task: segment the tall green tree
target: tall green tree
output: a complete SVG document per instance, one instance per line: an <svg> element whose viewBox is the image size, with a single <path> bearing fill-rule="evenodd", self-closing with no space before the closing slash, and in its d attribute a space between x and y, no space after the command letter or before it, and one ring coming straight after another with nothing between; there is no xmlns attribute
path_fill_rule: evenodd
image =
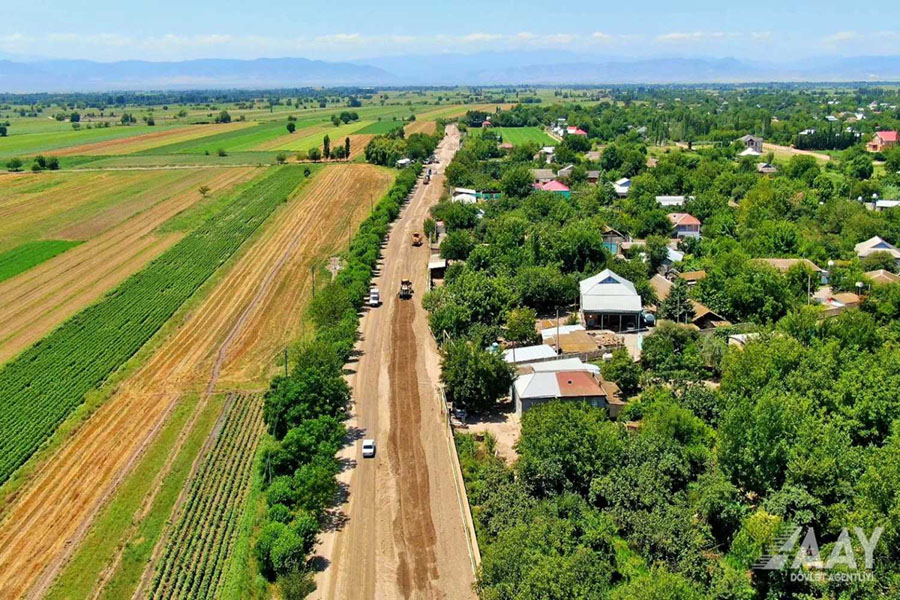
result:
<svg viewBox="0 0 900 600"><path fill-rule="evenodd" d="M692 321L695 315L695 311L688 295L689 291L687 281L679 277L674 283L671 288L668 296L661 302L659 310L659 317L684 324Z"/></svg>

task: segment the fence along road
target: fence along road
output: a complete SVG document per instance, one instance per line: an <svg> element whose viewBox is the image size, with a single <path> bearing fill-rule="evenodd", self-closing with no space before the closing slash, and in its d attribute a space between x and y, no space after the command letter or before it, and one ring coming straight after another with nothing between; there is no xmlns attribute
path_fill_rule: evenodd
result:
<svg viewBox="0 0 900 600"><path fill-rule="evenodd" d="M452 457L447 445L446 418L438 402L439 352L428 328L422 297L427 287L428 243L416 248L411 245L412 232L420 231L430 208L439 200L444 181L443 170L459 148L459 132L451 125L436 152L441 164L432 167L432 183L418 186L392 231L384 252L383 266L375 283L382 292L383 306L368 310L362 321L359 361L350 365L353 402L348 426L354 441L339 456L349 467L339 476L348 495L335 516L333 530L324 533L317 553L324 568L318 575L316 598L474 598L472 552L457 488ZM375 459L362 459L359 439L375 438L378 452ZM401 279L413 280L414 296L411 301L396 298Z"/></svg>

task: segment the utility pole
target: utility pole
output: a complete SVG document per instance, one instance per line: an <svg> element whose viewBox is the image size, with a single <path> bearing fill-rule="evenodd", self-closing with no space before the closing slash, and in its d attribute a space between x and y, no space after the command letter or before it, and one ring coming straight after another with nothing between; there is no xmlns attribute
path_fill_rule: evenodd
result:
<svg viewBox="0 0 900 600"><path fill-rule="evenodd" d="M557 306L556 313L556 352L558 356L561 350L560 329L560 324L559 309Z"/></svg>
<svg viewBox="0 0 900 600"><path fill-rule="evenodd" d="M312 297L315 298L316 287L315 276L315 266L311 264L310 268L311 272L312 284Z"/></svg>

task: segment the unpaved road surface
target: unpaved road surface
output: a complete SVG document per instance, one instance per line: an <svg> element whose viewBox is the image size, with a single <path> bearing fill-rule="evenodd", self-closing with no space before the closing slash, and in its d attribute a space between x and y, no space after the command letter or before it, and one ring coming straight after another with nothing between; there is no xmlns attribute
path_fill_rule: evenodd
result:
<svg viewBox="0 0 900 600"><path fill-rule="evenodd" d="M32 479L3 509L0 525L0 599L39 596L46 590L116 486L126 477L175 404L186 393L202 391L222 378L233 384L246 369L247 361L261 356L260 348L275 348L270 336L284 336L301 318L308 296L309 268L314 259L345 245L348 217L356 225L369 213L369 200L352 194L361 178L375 199L386 191L391 176L371 165L334 165L324 169L263 225L264 229L202 301L185 316L181 325L165 339L144 365L120 385L116 392L36 471ZM268 355L267 364L275 367L275 356Z"/></svg>
<svg viewBox="0 0 900 600"><path fill-rule="evenodd" d="M353 408L348 424L353 440L339 456L349 467L339 476L348 493L344 504L336 512L333 528L323 535L317 553L324 568L317 576L316 598L388 599L393 598L472 598L474 577L463 518L453 477L452 464L437 394L440 370L438 349L429 332L422 297L427 288L428 245L413 247L410 242L412 231L420 231L431 206L439 200L443 184L443 171L458 148L459 133L451 127L438 150L440 164L431 168L436 174L428 186L420 185L392 231L384 253L383 268L376 282L382 293L383 305L368 311L362 321L361 357L352 366ZM376 458L362 460L358 438L375 438L378 449ZM414 299L400 300L396 296L402 278L413 280Z"/></svg>

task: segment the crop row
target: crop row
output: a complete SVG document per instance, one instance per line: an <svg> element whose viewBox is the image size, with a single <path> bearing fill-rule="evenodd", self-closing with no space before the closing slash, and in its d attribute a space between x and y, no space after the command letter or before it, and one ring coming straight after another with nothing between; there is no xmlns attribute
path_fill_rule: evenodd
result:
<svg viewBox="0 0 900 600"><path fill-rule="evenodd" d="M165 551L160 560L150 594L151 598L214 598L233 544L235 528L239 519L248 485L256 446L262 432L262 404L258 395L235 395L228 399L223 425L212 448L190 484L189 493L177 522L167 540Z"/></svg>
<svg viewBox="0 0 900 600"><path fill-rule="evenodd" d="M281 167L240 192L217 214L95 304L83 310L0 369L0 483L6 480L40 446L83 399L86 393L95 388L139 350L173 314L241 245L291 193L305 176L303 170L295 167Z"/></svg>

